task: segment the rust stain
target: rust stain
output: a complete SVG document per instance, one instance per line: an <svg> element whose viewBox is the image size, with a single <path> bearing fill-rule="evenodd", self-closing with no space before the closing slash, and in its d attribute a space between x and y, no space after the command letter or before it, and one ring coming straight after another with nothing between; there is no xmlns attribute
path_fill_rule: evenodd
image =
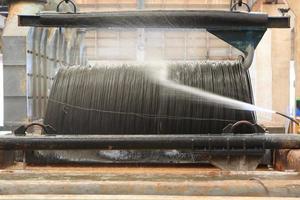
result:
<svg viewBox="0 0 300 200"><path fill-rule="evenodd" d="M289 151L289 152L287 156L287 165L289 169L294 169L292 170L300 171L300 150L293 150Z"/></svg>
<svg viewBox="0 0 300 200"><path fill-rule="evenodd" d="M26 84L26 79L22 79L20 82L20 89L24 95L25 94L26 94L27 85Z"/></svg>
<svg viewBox="0 0 300 200"><path fill-rule="evenodd" d="M300 172L300 150L294 150L286 149L284 150L279 150L275 152L275 169L278 170L282 171L287 170L294 170Z"/></svg>
<svg viewBox="0 0 300 200"><path fill-rule="evenodd" d="M275 154L275 169L278 170L283 171L287 169L287 161L286 159L288 154L290 150L288 149L283 149L281 150L276 150L274 156Z"/></svg>
<svg viewBox="0 0 300 200"><path fill-rule="evenodd" d="M49 166L39 165L27 165L25 170L32 171L41 172L60 173L64 173L69 171L76 172L102 173L131 174L138 174L136 173L143 174L184 174L206 174L209 176L215 176L220 174L221 170L212 166L184 165L179 166L177 165L135 165L137 164L131 165L116 165L110 164L83 166L85 165L74 165L68 164L70 165L53 165ZM9 170L14 170L23 169L23 163L19 163L6 169ZM227 174L230 172L225 172L223 173Z"/></svg>

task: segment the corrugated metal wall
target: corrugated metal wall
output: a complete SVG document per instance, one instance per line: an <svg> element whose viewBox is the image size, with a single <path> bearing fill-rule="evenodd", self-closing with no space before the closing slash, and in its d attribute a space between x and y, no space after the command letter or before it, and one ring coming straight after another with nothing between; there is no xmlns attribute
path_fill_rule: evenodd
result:
<svg viewBox="0 0 300 200"><path fill-rule="evenodd" d="M241 53L226 43L204 30L145 30L141 31L137 30L96 30L87 32L85 40L85 45L87 49L87 56L89 61L118 60L137 60L140 54L144 54L144 60L158 60L205 60L209 59L211 60L234 59Z"/></svg>
<svg viewBox="0 0 300 200"><path fill-rule="evenodd" d="M83 34L80 30L74 29L38 28L31 28L28 34L27 49L27 83L27 96L28 100L27 103L28 107L27 111L27 115L30 120L34 120L41 119L45 113L49 94L55 74L60 66L85 65L86 60L85 55L81 55L84 51L80 49L84 46L82 44Z"/></svg>
<svg viewBox="0 0 300 200"><path fill-rule="evenodd" d="M85 11L106 10L122 10L135 9L143 5L143 9L228 9L230 4L230 0L75 0L79 6L81 11Z"/></svg>

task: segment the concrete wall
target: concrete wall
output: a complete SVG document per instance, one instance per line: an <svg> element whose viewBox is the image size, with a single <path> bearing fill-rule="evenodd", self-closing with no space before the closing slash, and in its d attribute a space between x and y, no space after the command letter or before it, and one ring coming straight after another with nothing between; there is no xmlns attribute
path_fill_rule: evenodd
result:
<svg viewBox="0 0 300 200"><path fill-rule="evenodd" d="M299 0L286 0L286 1L288 5L291 9L295 16L295 37L293 42L294 46L294 50L296 70L296 98L300 98L300 4Z"/></svg>
<svg viewBox="0 0 300 200"><path fill-rule="evenodd" d="M256 57L254 65L256 69L254 74L255 78L256 104L257 105L284 113L289 115L290 89L290 83L289 79L291 55L291 38L292 28L290 29L271 29L267 31L258 47L256 51ZM254 11L265 12L272 16L279 16L280 14L278 8L288 7L285 3L273 4L265 4L263 0L258 0L253 9ZM275 126L285 126L287 122L284 118L276 115L267 115L264 113L259 115L259 120L266 125Z"/></svg>
<svg viewBox="0 0 300 200"><path fill-rule="evenodd" d="M90 11L101 10L130 10L135 9L138 7L142 7L145 9L229 9L230 1L228 0L171 0L121 0L123 1L117 0L76 0L76 2L81 9L81 10L86 12ZM249 0L250 3L254 0Z"/></svg>

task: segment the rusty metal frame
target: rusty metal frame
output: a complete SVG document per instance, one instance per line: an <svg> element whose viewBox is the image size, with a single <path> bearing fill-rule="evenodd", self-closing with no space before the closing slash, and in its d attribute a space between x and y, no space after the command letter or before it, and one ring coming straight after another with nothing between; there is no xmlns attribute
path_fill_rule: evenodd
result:
<svg viewBox="0 0 300 200"><path fill-rule="evenodd" d="M299 187L300 183L299 178L299 173L266 171L248 172L239 172L219 171L213 170L207 171L195 168L188 173L180 168L164 168L166 169L156 168L162 171L155 170L155 168L123 168L112 167L108 170L104 168L66 168L28 167L28 170L1 170L0 191L1 195L52 194L84 194L137 195L185 195L180 199L195 199L188 196L224 196L223 198L219 197L214 199L227 199L226 196L231 199L235 196L250 196L251 199L258 196L263 197L299 197L300 193ZM157 199L157 196L153 196L148 199ZM130 196L122 199L131 199ZM133 199L144 199L139 197ZM166 196L165 199L171 199ZM113 197L111 199L118 199ZM196 199L203 199L201 197Z"/></svg>

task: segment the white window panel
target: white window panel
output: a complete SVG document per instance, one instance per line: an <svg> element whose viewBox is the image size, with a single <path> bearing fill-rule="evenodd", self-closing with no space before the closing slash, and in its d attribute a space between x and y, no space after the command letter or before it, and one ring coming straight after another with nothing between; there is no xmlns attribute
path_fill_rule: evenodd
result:
<svg viewBox="0 0 300 200"><path fill-rule="evenodd" d="M163 48L155 47L147 47L146 49L145 47L145 52L146 52L145 56L145 60L162 60L166 59L164 57L164 50Z"/></svg>
<svg viewBox="0 0 300 200"><path fill-rule="evenodd" d="M205 60L207 57L207 52L206 48L201 48L201 47L199 48L188 48L187 51L187 60Z"/></svg>

